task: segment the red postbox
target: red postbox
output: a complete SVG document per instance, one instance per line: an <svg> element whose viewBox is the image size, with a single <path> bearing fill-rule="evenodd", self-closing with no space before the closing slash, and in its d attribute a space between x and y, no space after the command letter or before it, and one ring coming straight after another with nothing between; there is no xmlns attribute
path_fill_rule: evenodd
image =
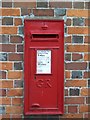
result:
<svg viewBox="0 0 90 120"><path fill-rule="evenodd" d="M37 20L25 19L24 24L25 25L24 29L25 39L25 43L24 68L25 83L24 100L24 111L25 115L44 114L63 114L63 108L64 88L64 21L62 20Z"/></svg>

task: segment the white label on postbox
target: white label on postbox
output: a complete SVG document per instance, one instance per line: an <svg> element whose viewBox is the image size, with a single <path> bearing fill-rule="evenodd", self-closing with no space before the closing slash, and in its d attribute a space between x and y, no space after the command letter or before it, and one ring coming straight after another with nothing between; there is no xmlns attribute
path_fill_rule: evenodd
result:
<svg viewBox="0 0 90 120"><path fill-rule="evenodd" d="M50 74L51 72L51 50L37 50L37 62L36 73L39 74Z"/></svg>

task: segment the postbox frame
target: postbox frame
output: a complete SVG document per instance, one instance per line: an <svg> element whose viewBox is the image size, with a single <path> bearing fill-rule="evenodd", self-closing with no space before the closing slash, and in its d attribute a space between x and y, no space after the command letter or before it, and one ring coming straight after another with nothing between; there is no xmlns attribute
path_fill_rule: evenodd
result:
<svg viewBox="0 0 90 120"><path fill-rule="evenodd" d="M62 38L56 40L56 41L51 39L49 39L48 42L53 42L53 43L57 41L57 43L59 41L60 46L54 45L56 46L52 45L46 46L47 45L43 46L29 46L30 42L29 41L30 38L28 38L31 33L33 33L35 32L31 30L31 32L29 32L29 34L25 31L27 31L25 26L24 29L24 33L25 45L24 49L25 47L24 60L24 80L25 78L24 85L24 114L27 115L32 115L49 114L49 115L53 114L57 115L55 114L63 114L64 110L64 21L62 20L37 20L39 19L35 20L25 19L24 23L26 26L27 22L37 21L36 22L40 21L39 22L45 21L46 22L61 22L62 24L62 29L59 33L53 30L49 32L49 30L47 33L43 33L43 32L39 34L54 34L52 33L57 34ZM29 62L29 57L31 57L27 55L29 55L29 49L40 50L47 49L45 50L59 49L58 54L59 52L59 57L57 58L63 63L58 63L58 66L61 66L58 69L61 73L61 82L58 78L58 86L59 84L57 91L58 89L57 93L58 103L57 102L58 106L58 110L43 110L39 111L37 108L35 111L30 111L29 106L29 85L30 83L28 71L29 71L29 66L28 68ZM38 39L34 39L33 41L36 42L36 41L38 42L42 42L41 41L39 38L38 41L36 40ZM37 35L40 31L36 30L38 31L34 33L36 34L37 32ZM62 56L62 59L60 60L60 56ZM47 41L45 38L44 42L46 42ZM62 69L62 73L60 69L60 68ZM51 70L52 72L52 68L51 66ZM31 41L32 42L32 39ZM36 60L35 61L36 63Z"/></svg>

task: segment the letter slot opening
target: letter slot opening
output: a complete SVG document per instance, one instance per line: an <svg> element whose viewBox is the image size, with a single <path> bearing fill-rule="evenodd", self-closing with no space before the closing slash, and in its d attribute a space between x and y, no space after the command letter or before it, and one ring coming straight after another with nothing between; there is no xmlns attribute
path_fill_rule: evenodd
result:
<svg viewBox="0 0 90 120"><path fill-rule="evenodd" d="M42 41L40 40L45 41L50 41L48 40L53 41L55 41L53 40L58 41L59 37L59 34L54 34L56 33L52 34L47 33L49 34L42 33L44 34L37 33L33 33L32 35L31 33L31 39L35 41Z"/></svg>

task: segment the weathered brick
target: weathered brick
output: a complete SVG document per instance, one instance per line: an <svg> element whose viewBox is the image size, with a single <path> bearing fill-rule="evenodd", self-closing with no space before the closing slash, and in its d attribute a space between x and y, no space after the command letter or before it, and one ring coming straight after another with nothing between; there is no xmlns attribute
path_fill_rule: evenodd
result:
<svg viewBox="0 0 90 120"><path fill-rule="evenodd" d="M55 16L58 17L58 16L62 16L66 15L66 9L55 8L54 11Z"/></svg>
<svg viewBox="0 0 90 120"><path fill-rule="evenodd" d="M84 2L73 2L73 8L84 9Z"/></svg>
<svg viewBox="0 0 90 120"><path fill-rule="evenodd" d="M6 96L6 89L0 89L0 96Z"/></svg>
<svg viewBox="0 0 90 120"><path fill-rule="evenodd" d="M89 91L90 89L86 88L82 88L81 91L81 95L84 96L88 96Z"/></svg>
<svg viewBox="0 0 90 120"><path fill-rule="evenodd" d="M88 86L90 89L90 78L88 81Z"/></svg>
<svg viewBox="0 0 90 120"><path fill-rule="evenodd" d="M23 93L22 89L9 89L7 92L7 96L10 96L8 97L13 96L22 96L23 94Z"/></svg>
<svg viewBox="0 0 90 120"><path fill-rule="evenodd" d="M63 2L61 1L62 2L58 1L55 2L54 0L50 0L49 7L54 8L52 7L63 8L72 8L72 2Z"/></svg>
<svg viewBox="0 0 90 120"><path fill-rule="evenodd" d="M23 39L23 37L16 35L12 35L14 36L10 36L10 42L13 43L22 43Z"/></svg>
<svg viewBox="0 0 90 120"><path fill-rule="evenodd" d="M78 107L79 106L68 106L68 113L77 113Z"/></svg>
<svg viewBox="0 0 90 120"><path fill-rule="evenodd" d="M66 87L86 87L87 85L87 80L67 80L65 84Z"/></svg>
<svg viewBox="0 0 90 120"><path fill-rule="evenodd" d="M23 52L24 50L22 49L24 49L23 45L17 45L17 52Z"/></svg>
<svg viewBox="0 0 90 120"><path fill-rule="evenodd" d="M71 43L71 36L67 36L66 38L65 36L65 43Z"/></svg>
<svg viewBox="0 0 90 120"><path fill-rule="evenodd" d="M68 45L67 48L67 52L88 52L88 45Z"/></svg>
<svg viewBox="0 0 90 120"><path fill-rule="evenodd" d="M14 63L14 69L17 70L23 70L23 66L22 62L18 62L20 63Z"/></svg>
<svg viewBox="0 0 90 120"><path fill-rule="evenodd" d="M88 32L90 28L86 27L68 27L68 34L87 34L88 36Z"/></svg>
<svg viewBox="0 0 90 120"><path fill-rule="evenodd" d="M84 54L84 61L90 61L90 54L88 53L89 54Z"/></svg>
<svg viewBox="0 0 90 120"><path fill-rule="evenodd" d="M86 70L87 68L87 63L85 62L76 62L78 63L74 62L70 62L72 63L67 63L65 66L66 70Z"/></svg>
<svg viewBox="0 0 90 120"><path fill-rule="evenodd" d="M1 45L0 43L0 48L3 48L1 49L0 49L0 53L1 51L4 52L15 52L15 45L9 44L3 44Z"/></svg>
<svg viewBox="0 0 90 120"><path fill-rule="evenodd" d="M10 116L10 114L3 114L2 116L2 120L6 119L9 120Z"/></svg>
<svg viewBox="0 0 90 120"><path fill-rule="evenodd" d="M73 35L72 38L72 43L83 43L83 36L79 36Z"/></svg>
<svg viewBox="0 0 90 120"><path fill-rule="evenodd" d="M0 11L2 11L2 16L20 16L20 9L18 8L0 8Z"/></svg>
<svg viewBox="0 0 90 120"><path fill-rule="evenodd" d="M13 26L7 26L9 27L5 26L0 28L3 30L1 32L0 30L0 34L17 34L17 27Z"/></svg>
<svg viewBox="0 0 90 120"><path fill-rule="evenodd" d="M85 9L90 9L90 2L88 1L89 2L85 2Z"/></svg>
<svg viewBox="0 0 90 120"><path fill-rule="evenodd" d="M81 59L83 59L83 55L82 54L74 53L72 55L72 59L73 61L77 61Z"/></svg>
<svg viewBox="0 0 90 120"><path fill-rule="evenodd" d="M6 72L4 71L0 71L0 79L6 79Z"/></svg>
<svg viewBox="0 0 90 120"><path fill-rule="evenodd" d="M87 105L80 105L79 112L80 110L80 113L88 112L89 106Z"/></svg>
<svg viewBox="0 0 90 120"><path fill-rule="evenodd" d="M22 25L22 19L20 18L15 18L14 21L14 25L17 26Z"/></svg>
<svg viewBox="0 0 90 120"><path fill-rule="evenodd" d="M8 80L3 80L2 83L2 88L13 88L13 81L8 81L10 80L6 81Z"/></svg>
<svg viewBox="0 0 90 120"><path fill-rule="evenodd" d="M4 17L2 20L2 25L13 25L13 18L11 17Z"/></svg>
<svg viewBox="0 0 90 120"><path fill-rule="evenodd" d="M21 98L12 98L12 104L15 105L22 105L23 103L23 99Z"/></svg>
<svg viewBox="0 0 90 120"><path fill-rule="evenodd" d="M0 106L0 114L5 114L5 107L4 106Z"/></svg>
<svg viewBox="0 0 90 120"><path fill-rule="evenodd" d="M38 7L43 8L47 8L48 6L48 0L37 0L37 7L40 8Z"/></svg>
<svg viewBox="0 0 90 120"><path fill-rule="evenodd" d="M14 0L14 4L13 2L14 7L27 8L36 8L36 0L34 0L30 2L27 0L24 2L23 0L22 2L16 1Z"/></svg>
<svg viewBox="0 0 90 120"><path fill-rule="evenodd" d="M2 2L2 7L12 7L12 2Z"/></svg>
<svg viewBox="0 0 90 120"><path fill-rule="evenodd" d="M82 78L82 71L72 71L72 78Z"/></svg>
<svg viewBox="0 0 90 120"><path fill-rule="evenodd" d="M0 53L0 61L7 61L7 53Z"/></svg>
<svg viewBox="0 0 90 120"><path fill-rule="evenodd" d="M9 43L9 35L0 35L0 43Z"/></svg>
<svg viewBox="0 0 90 120"><path fill-rule="evenodd" d="M9 114L7 113L12 114L22 114L23 112L23 108L20 106L7 106L6 109L6 113Z"/></svg>
<svg viewBox="0 0 90 120"><path fill-rule="evenodd" d="M82 97L69 97L65 98L65 104L84 104L84 98Z"/></svg>
<svg viewBox="0 0 90 120"><path fill-rule="evenodd" d="M22 77L22 72L20 71L9 71L8 74L8 79L21 79Z"/></svg>
<svg viewBox="0 0 90 120"><path fill-rule="evenodd" d="M83 10L77 9L68 9L67 12L67 16L70 17L88 17L88 14L89 10L87 10L81 9Z"/></svg>
<svg viewBox="0 0 90 120"><path fill-rule="evenodd" d="M13 64L10 62L0 62L0 69L3 70L12 70Z"/></svg>
<svg viewBox="0 0 90 120"><path fill-rule="evenodd" d="M21 34L24 34L24 27L22 26L19 27L19 32L17 33Z"/></svg>
<svg viewBox="0 0 90 120"><path fill-rule="evenodd" d="M86 104L90 104L90 96L88 97L86 97Z"/></svg>
<svg viewBox="0 0 90 120"><path fill-rule="evenodd" d="M70 78L70 71L65 71L65 78Z"/></svg>
<svg viewBox="0 0 90 120"><path fill-rule="evenodd" d="M11 98L6 97L4 98L0 98L0 103L3 105L10 105L11 103Z"/></svg>
<svg viewBox="0 0 90 120"><path fill-rule="evenodd" d="M33 12L34 15L37 16L54 16L54 10L52 9L34 9Z"/></svg>
<svg viewBox="0 0 90 120"><path fill-rule="evenodd" d="M73 26L85 26L84 18L73 18Z"/></svg>
<svg viewBox="0 0 90 120"><path fill-rule="evenodd" d="M65 60L67 61L71 61L71 54L65 54Z"/></svg>
<svg viewBox="0 0 90 120"><path fill-rule="evenodd" d="M77 88L73 88L75 89L70 89L69 92L70 96L79 96L79 94L80 90Z"/></svg>
<svg viewBox="0 0 90 120"><path fill-rule="evenodd" d="M23 81L21 80L15 80L14 83L14 87L17 88L22 88L23 86Z"/></svg>
<svg viewBox="0 0 90 120"><path fill-rule="evenodd" d="M23 61L23 54L11 53L9 55L9 60L12 61Z"/></svg>

